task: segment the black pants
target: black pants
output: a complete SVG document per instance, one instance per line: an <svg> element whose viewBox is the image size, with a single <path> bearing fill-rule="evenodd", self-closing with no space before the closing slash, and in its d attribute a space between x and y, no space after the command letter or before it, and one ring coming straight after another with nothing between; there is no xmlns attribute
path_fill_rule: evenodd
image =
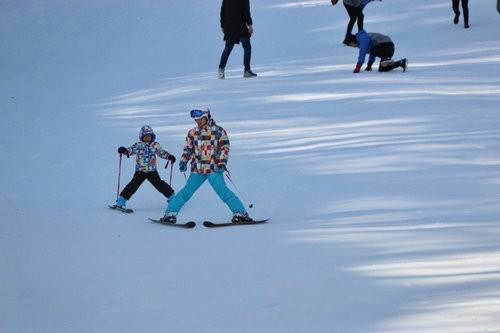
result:
<svg viewBox="0 0 500 333"><path fill-rule="evenodd" d="M167 198L174 194L174 190L168 184L161 179L157 171L147 172L136 171L132 179L125 187L119 195L128 200L135 193L140 186L146 179L160 192Z"/></svg>
<svg viewBox="0 0 500 333"><path fill-rule="evenodd" d="M251 47L250 38L241 38L240 41L244 50L244 66L245 70L250 70L251 52ZM224 50L223 50L220 61L219 68L225 69L230 54L236 42L232 41L226 41Z"/></svg>
<svg viewBox="0 0 500 333"><path fill-rule="evenodd" d="M364 30L363 29L364 15L362 11L363 10L362 6L356 7L348 5L344 3L344 5L346 9L350 19L347 26L346 37L351 34L354 26L354 24L357 20L358 31Z"/></svg>
<svg viewBox="0 0 500 333"><path fill-rule="evenodd" d="M454 12L456 16L459 16L460 14L459 5L460 1L461 1L462 8L464 17L464 24L467 25L468 25L469 19L468 0L457 0L452 0L452 7Z"/></svg>
<svg viewBox="0 0 500 333"><path fill-rule="evenodd" d="M394 54L395 50L394 44L392 42L388 42L386 43L381 43L374 47L370 50L370 54L372 54L376 56L381 58L381 61L383 61L391 59Z"/></svg>
<svg viewBox="0 0 500 333"><path fill-rule="evenodd" d="M394 54L395 50L394 44L391 42L386 43L382 43L374 47L370 50L370 54L380 57L381 60L379 66L379 72L387 72L402 66L402 60L395 61L391 60Z"/></svg>

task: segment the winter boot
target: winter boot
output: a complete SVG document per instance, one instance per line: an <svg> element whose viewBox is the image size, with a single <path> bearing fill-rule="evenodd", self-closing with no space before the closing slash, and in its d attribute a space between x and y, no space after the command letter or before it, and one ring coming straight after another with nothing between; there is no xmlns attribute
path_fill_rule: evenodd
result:
<svg viewBox="0 0 500 333"><path fill-rule="evenodd" d="M382 61L381 60L379 67L379 72L388 72L394 69L399 67L403 67L404 72L405 71L407 62L406 59L403 59L398 61L394 61L390 59Z"/></svg>
<svg viewBox="0 0 500 333"><path fill-rule="evenodd" d="M222 80L225 79L225 69L223 68L219 68L218 71L218 79Z"/></svg>
<svg viewBox="0 0 500 333"><path fill-rule="evenodd" d="M249 69L250 70L245 70L244 73L244 77L247 78L252 78L257 76L258 75L254 73Z"/></svg>
<svg viewBox="0 0 500 333"><path fill-rule="evenodd" d="M161 223L170 224L175 224L176 222L176 215L172 213L166 213L161 219L160 217L160 221Z"/></svg>
<svg viewBox="0 0 500 333"><path fill-rule="evenodd" d="M459 14L456 14L453 21L455 23L453 24L458 24L459 20Z"/></svg>
<svg viewBox="0 0 500 333"><path fill-rule="evenodd" d="M233 216L232 221L230 222L235 223L246 223L251 222L254 220L249 217L248 213L241 214L239 213L235 213Z"/></svg>
<svg viewBox="0 0 500 333"><path fill-rule="evenodd" d="M126 207L126 202L127 200L123 197L121 196L120 195L116 201L115 206L125 209Z"/></svg>
<svg viewBox="0 0 500 333"><path fill-rule="evenodd" d="M405 72L406 71L408 62L406 58L402 58L404 59L400 60L401 64L402 69L403 67L403 72Z"/></svg>

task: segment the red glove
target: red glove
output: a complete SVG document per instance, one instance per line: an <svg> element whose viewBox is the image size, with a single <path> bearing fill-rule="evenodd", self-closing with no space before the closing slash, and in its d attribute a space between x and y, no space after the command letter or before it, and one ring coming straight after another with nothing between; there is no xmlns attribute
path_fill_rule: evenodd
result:
<svg viewBox="0 0 500 333"><path fill-rule="evenodd" d="M361 69L362 64L357 63L355 68L353 72L354 73L359 73Z"/></svg>

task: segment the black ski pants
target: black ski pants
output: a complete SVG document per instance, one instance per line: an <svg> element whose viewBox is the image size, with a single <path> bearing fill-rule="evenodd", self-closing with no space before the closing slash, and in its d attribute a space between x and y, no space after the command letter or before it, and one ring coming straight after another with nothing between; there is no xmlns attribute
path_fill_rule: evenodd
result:
<svg viewBox="0 0 500 333"><path fill-rule="evenodd" d="M251 47L250 38L245 37L240 39L240 41L244 50L244 69L247 71L251 69L250 65L251 59ZM229 57L234 46L238 42L227 40L225 43L225 47L222 53L220 61L219 68L224 69L226 66Z"/></svg>
<svg viewBox="0 0 500 333"><path fill-rule="evenodd" d="M359 31L363 30L364 16L363 12L363 8L361 5L357 7L352 6L344 3L344 5L346 9L350 19L347 26L346 37L351 34L355 23L356 23L357 20L358 31Z"/></svg>
<svg viewBox="0 0 500 333"><path fill-rule="evenodd" d="M160 192L167 198L174 194L173 188L161 179L157 171L146 172L136 171L132 179L125 187L119 195L128 200L135 193L140 186L146 179Z"/></svg>
<svg viewBox="0 0 500 333"><path fill-rule="evenodd" d="M391 42L383 43L379 44L371 49L370 53L380 58L381 60L379 66L379 72L387 72L402 66L402 60L395 61L391 60L394 54L395 50L394 44ZM371 66L370 62L369 64Z"/></svg>
<svg viewBox="0 0 500 333"><path fill-rule="evenodd" d="M394 54L395 50L394 44L391 42L386 42L388 43L383 43L379 44L374 47L371 48L370 53L382 59L380 60L383 61L391 59Z"/></svg>
<svg viewBox="0 0 500 333"><path fill-rule="evenodd" d="M468 4L468 0L452 0L452 7L454 12L456 16L459 16L460 14L459 6L460 2L461 2L464 18L464 24L467 25L468 25L469 19L469 13Z"/></svg>

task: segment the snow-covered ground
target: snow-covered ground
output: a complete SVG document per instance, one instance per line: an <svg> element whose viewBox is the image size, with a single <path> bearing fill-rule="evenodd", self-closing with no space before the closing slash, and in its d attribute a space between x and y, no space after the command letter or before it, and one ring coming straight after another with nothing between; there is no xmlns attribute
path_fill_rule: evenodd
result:
<svg viewBox="0 0 500 333"><path fill-rule="evenodd" d="M386 0L370 4L365 10L365 30L389 34L396 43L396 57L409 57L408 72L352 74L358 52L341 44L348 16L341 4L333 8L328 0L253 0L253 67L260 77L251 80L241 78L242 47L235 47L229 63L227 81L216 80L216 69L223 46L219 25L219 1L72 1L0 0L0 132L0 175L0 332L500 332L500 38L500 18L491 0L475 0L470 3L471 29L453 25L450 1L426 0ZM147 223L147 217L162 217L166 201L146 182L127 205L136 213L124 216L105 207L115 199L118 168L117 146L135 143L140 126L150 123L165 148L179 157L187 130L194 126L187 112L197 105L209 105L217 122L229 131L232 147L229 168L245 202L253 202L252 217L272 217L271 224L241 228L178 230ZM181 212L180 220L228 220L231 214L206 183ZM122 186L132 178L134 162L124 159ZM184 177L175 169L173 183L176 191L184 185Z"/></svg>

